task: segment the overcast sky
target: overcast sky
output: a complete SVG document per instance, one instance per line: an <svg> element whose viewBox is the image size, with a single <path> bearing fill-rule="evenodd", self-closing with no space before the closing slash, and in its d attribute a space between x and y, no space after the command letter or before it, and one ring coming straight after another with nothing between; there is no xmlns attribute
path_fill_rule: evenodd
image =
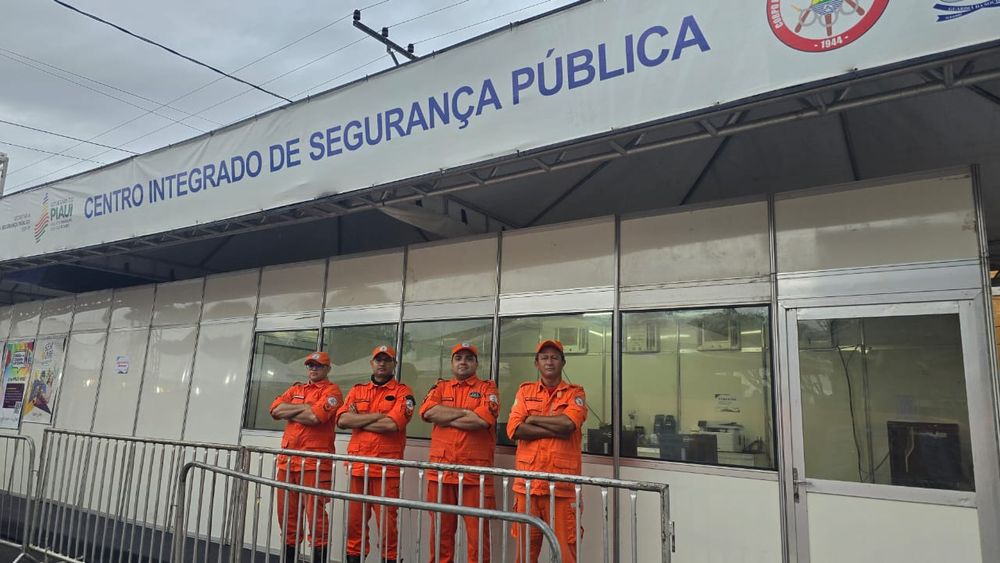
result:
<svg viewBox="0 0 1000 563"><path fill-rule="evenodd" d="M0 0L0 119L139 153L189 138L285 103L83 16L49 0ZM363 8L363 22L376 29L389 25L391 39L401 44L414 43L418 56L566 4L573 0L294 0L174 0L170 1L64 0L70 4L278 94L294 100L393 66L382 45L351 26L351 11ZM10 157L6 194L54 180L124 158L130 154L0 123L0 151Z"/></svg>

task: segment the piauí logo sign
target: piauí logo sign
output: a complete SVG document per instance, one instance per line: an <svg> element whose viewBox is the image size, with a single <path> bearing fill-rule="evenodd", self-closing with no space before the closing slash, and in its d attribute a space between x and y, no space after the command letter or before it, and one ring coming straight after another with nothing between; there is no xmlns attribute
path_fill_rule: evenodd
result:
<svg viewBox="0 0 1000 563"><path fill-rule="evenodd" d="M932 7L938 11L937 22L942 22L954 20L980 11L989 8L1000 8L1000 0L941 0Z"/></svg>
<svg viewBox="0 0 1000 563"><path fill-rule="evenodd" d="M39 243L48 230L68 227L72 219L73 211L73 202L72 198L66 198L50 202L49 193L45 193L33 229L35 243Z"/></svg>
<svg viewBox="0 0 1000 563"><path fill-rule="evenodd" d="M767 0L767 14L770 26L777 38L790 47L805 52L826 52L846 46L860 38L873 27L888 7L889 0Z"/></svg>

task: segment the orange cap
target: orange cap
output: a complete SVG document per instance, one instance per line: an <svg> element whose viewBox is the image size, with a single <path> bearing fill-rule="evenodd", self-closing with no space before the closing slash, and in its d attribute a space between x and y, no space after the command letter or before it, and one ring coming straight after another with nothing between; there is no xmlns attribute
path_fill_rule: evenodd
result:
<svg viewBox="0 0 1000 563"><path fill-rule="evenodd" d="M379 345L374 348L371 355L372 360L380 354L385 354L395 361L396 359L396 350L392 346L384 345Z"/></svg>
<svg viewBox="0 0 1000 563"><path fill-rule="evenodd" d="M478 358L478 348L474 344L467 342L460 342L454 346L451 350L451 355L454 356L458 352L462 350L466 350L472 352L472 354Z"/></svg>
<svg viewBox="0 0 1000 563"><path fill-rule="evenodd" d="M310 363L317 363L326 366L330 366L331 362L330 357L328 353L323 351L319 351L313 353L306 357L304 364L308 365Z"/></svg>
<svg viewBox="0 0 1000 563"><path fill-rule="evenodd" d="M546 347L553 347L557 349L560 353L564 353L564 348L562 344L559 340L551 339L541 341L536 348L536 354Z"/></svg>

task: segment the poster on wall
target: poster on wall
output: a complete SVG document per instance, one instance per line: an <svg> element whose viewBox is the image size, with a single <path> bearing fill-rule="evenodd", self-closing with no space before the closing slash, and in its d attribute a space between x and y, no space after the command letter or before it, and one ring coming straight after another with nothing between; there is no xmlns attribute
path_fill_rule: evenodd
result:
<svg viewBox="0 0 1000 563"><path fill-rule="evenodd" d="M23 421L42 424L51 424L53 417L62 374L65 342L63 337L38 340L35 345L30 377L27 383L23 411Z"/></svg>
<svg viewBox="0 0 1000 563"><path fill-rule="evenodd" d="M5 346L3 352L2 404L0 404L0 428L7 429L17 429L19 425L23 402L31 369L33 357L34 341L21 341L17 342L8 342Z"/></svg>

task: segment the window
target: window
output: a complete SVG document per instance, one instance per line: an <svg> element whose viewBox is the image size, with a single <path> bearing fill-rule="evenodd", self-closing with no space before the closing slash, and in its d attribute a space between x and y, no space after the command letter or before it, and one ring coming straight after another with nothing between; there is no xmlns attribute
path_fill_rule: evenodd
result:
<svg viewBox="0 0 1000 563"><path fill-rule="evenodd" d="M622 319L622 455L666 460L774 469L771 374L769 352L768 312L766 307L736 307L715 309L624 313Z"/></svg>
<svg viewBox="0 0 1000 563"><path fill-rule="evenodd" d="M344 397L355 384L368 382L372 373L370 363L371 353L375 346L385 344L395 347L396 343L397 327L396 323L325 328L323 334L323 349L330 354L332 367L329 378L340 386ZM351 433L337 428L337 432Z"/></svg>
<svg viewBox="0 0 1000 563"><path fill-rule="evenodd" d="M264 430L282 430L284 426L283 422L273 420L269 413L270 406L274 399L281 394L294 382L304 380L306 376L303 362L308 355L316 350L319 334L318 330L261 332L255 335L253 363L247 407L245 415L244 428Z"/></svg>
<svg viewBox="0 0 1000 563"><path fill-rule="evenodd" d="M563 342L566 361L563 373L565 381L584 386L590 411L583 430L583 448L585 452L599 454L612 454L611 409L611 382L612 366L611 313L586 313L580 314L512 318L501 319L500 332L498 382L502 405L498 429L498 442L511 444L506 435L506 422L518 388L523 382L536 380L538 376L534 364L535 348L541 340L553 338Z"/></svg>
<svg viewBox="0 0 1000 563"><path fill-rule="evenodd" d="M927 315L921 316L799 320L799 365L802 407L805 471L808 478L941 489L974 490L972 454L959 320L958 315Z"/></svg>
<svg viewBox="0 0 1000 563"><path fill-rule="evenodd" d="M450 378L451 347L460 342L470 342L479 348L479 367L477 375L482 379L491 378L492 319L459 320L409 322L404 324L402 349L400 353L400 379L413 389L418 407L430 388L440 378ZM431 426L415 414L408 427L407 435L411 437L429 438Z"/></svg>

